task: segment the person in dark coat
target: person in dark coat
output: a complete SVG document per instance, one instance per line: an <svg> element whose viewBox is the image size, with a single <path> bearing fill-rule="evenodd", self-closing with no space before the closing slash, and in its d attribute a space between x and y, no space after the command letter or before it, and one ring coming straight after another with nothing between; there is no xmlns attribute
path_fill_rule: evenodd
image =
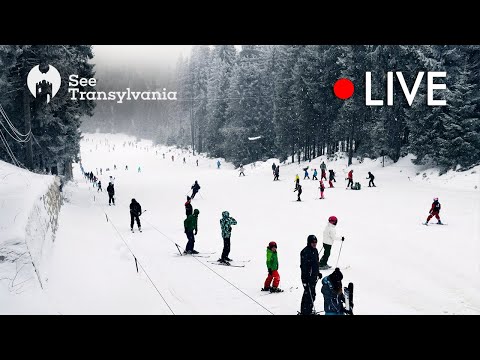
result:
<svg viewBox="0 0 480 360"><path fill-rule="evenodd" d="M336 182L335 178L335 174L333 170L331 169L329 169L329 187L332 188L334 187L332 181L335 182Z"/></svg>
<svg viewBox="0 0 480 360"><path fill-rule="evenodd" d="M321 279L322 275L319 270L319 254L316 247L318 241L315 235L309 235L307 239L307 246L301 251L300 256L301 279L304 291L301 303L301 315L312 315L316 293L316 285L319 278Z"/></svg>
<svg viewBox="0 0 480 360"><path fill-rule="evenodd" d="M199 191L200 187L197 181L195 181L194 186L193 184L191 188L192 190L192 194L191 199L194 199L195 196L198 191Z"/></svg>
<svg viewBox="0 0 480 360"><path fill-rule="evenodd" d="M279 178L279 165L277 165L275 170L274 177L274 181L277 180L278 182Z"/></svg>
<svg viewBox="0 0 480 360"><path fill-rule="evenodd" d="M187 237L187 242L184 254L198 254L198 251L194 250L195 237L193 236L197 235L198 229L198 220L199 210L195 208L193 214L188 215L184 222L184 227L185 233Z"/></svg>
<svg viewBox="0 0 480 360"><path fill-rule="evenodd" d="M376 187L374 183L374 178L375 178L373 174L370 172L368 172L369 177L368 175L367 179L369 179L369 182L368 187L372 187L370 186Z"/></svg>
<svg viewBox="0 0 480 360"><path fill-rule="evenodd" d="M294 192L298 191L298 196L297 201L301 201L301 198L300 197L302 193L302 187L299 183L298 186L294 191Z"/></svg>
<svg viewBox="0 0 480 360"><path fill-rule="evenodd" d="M272 167L272 172L275 177L276 166L275 162L274 164L273 162L271 169Z"/></svg>
<svg viewBox="0 0 480 360"><path fill-rule="evenodd" d="M137 224L137 225L140 232L141 232L141 225L140 220L139 218L142 213L141 205L134 199L131 200L130 209L130 213L131 221L130 223L131 231L133 231L134 221L135 219Z"/></svg>
<svg viewBox="0 0 480 360"><path fill-rule="evenodd" d="M187 198L187 202L185 204L186 214L187 218L188 216L193 214L193 208L191 204L191 199L188 195Z"/></svg>
<svg viewBox="0 0 480 360"><path fill-rule="evenodd" d="M345 300L342 290L343 289L341 280L343 279L343 275L339 268L335 268L333 273L323 278L321 291L323 295L324 299L324 307L325 315L344 315L346 311L343 304Z"/></svg>
<svg viewBox="0 0 480 360"><path fill-rule="evenodd" d="M108 183L110 184L107 187L107 191L109 198L109 205L110 207L112 202L114 206L115 205L115 201L114 197L115 193L113 184L112 183Z"/></svg>

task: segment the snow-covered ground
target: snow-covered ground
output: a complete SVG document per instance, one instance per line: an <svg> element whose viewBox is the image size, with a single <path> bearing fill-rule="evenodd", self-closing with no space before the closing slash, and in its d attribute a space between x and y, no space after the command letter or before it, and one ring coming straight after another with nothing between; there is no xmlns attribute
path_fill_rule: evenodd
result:
<svg viewBox="0 0 480 360"><path fill-rule="evenodd" d="M479 216L480 212L479 167L463 172L451 172L439 177L435 171L412 165L409 156L392 165L388 160L383 168L380 160L353 161L354 181L362 182L362 191L345 190L346 158L329 161L323 157L308 163L280 165L280 182L272 182L271 160L245 166L246 177L240 177L232 165L223 161L220 170L216 165L217 159L209 159L176 149L152 145L150 141L141 141L132 146L122 144L136 139L124 135L85 134L81 150L82 164L86 171L103 169L102 181L104 192L99 194L82 176L78 164L74 168L75 181L64 187L67 199L60 214L60 224L48 271L48 283L43 294L54 311L64 314L297 314L303 291L300 279L299 256L309 234L315 234L320 241L329 215L338 216L337 234L345 237L338 265L344 269L344 287L350 281L355 283L355 314L480 314L480 273ZM202 188L191 204L200 211L195 250L212 254L201 257L179 256L175 243L185 248L186 239L183 229L186 196L196 179ZM334 189L326 188L324 200L319 200L318 181L300 180L303 187L302 202L295 201L294 178L297 173L303 180L303 168L308 165L318 170L322 160L338 174ZM208 262L219 258L223 245L219 221L225 209L238 221L232 232L230 258L247 262L243 268L218 266ZM271 294L260 291L267 274L265 259L266 246L271 241L277 241L282 294ZM143 233L129 231L129 203L133 197L147 210L141 217ZM441 217L447 226L423 225L434 197L439 197L442 206ZM116 205L109 207L106 187L110 174L115 177ZM335 267L341 246L340 242L334 244L328 264ZM323 300L318 283L315 307L323 311ZM367 171L374 173L377 187L368 189ZM139 268L138 274L132 252L136 256ZM323 271L324 277L332 271Z"/></svg>

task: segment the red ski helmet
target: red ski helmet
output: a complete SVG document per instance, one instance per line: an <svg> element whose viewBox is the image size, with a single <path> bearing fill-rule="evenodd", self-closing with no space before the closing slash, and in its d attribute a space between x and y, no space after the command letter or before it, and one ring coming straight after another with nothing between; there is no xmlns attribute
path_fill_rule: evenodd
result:
<svg viewBox="0 0 480 360"><path fill-rule="evenodd" d="M276 242L272 241L273 242L270 242L268 246L269 248L276 247L277 247L277 246Z"/></svg>
<svg viewBox="0 0 480 360"><path fill-rule="evenodd" d="M334 225L336 225L338 221L337 217L333 216L330 216L328 220L329 222L330 223Z"/></svg>

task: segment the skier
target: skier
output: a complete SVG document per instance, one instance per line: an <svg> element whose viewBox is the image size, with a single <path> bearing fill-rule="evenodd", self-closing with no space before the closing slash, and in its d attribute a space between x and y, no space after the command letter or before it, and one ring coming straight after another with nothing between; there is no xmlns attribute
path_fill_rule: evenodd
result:
<svg viewBox="0 0 480 360"><path fill-rule="evenodd" d="M348 181L347 188L350 186L350 188L353 188L353 169L349 171L347 177Z"/></svg>
<svg viewBox="0 0 480 360"><path fill-rule="evenodd" d="M184 156L183 161L183 163L186 164L186 160Z"/></svg>
<svg viewBox="0 0 480 360"><path fill-rule="evenodd" d="M240 170L239 176L241 176L241 175L245 176L244 171L243 165L241 164L240 163L240 167L239 172Z"/></svg>
<svg viewBox="0 0 480 360"><path fill-rule="evenodd" d="M237 221L232 217L231 218L228 211L222 211L222 219L220 219L220 223L222 235L224 246L221 257L218 261L225 264L229 265L228 261L233 261L228 256L230 252L230 248L231 242L230 244L231 232L232 230L231 225L236 225Z"/></svg>
<svg viewBox="0 0 480 360"><path fill-rule="evenodd" d="M301 251L300 256L301 279L304 290L301 303L301 315L313 315L313 309L316 293L315 289L318 279L322 279L322 275L319 271L319 256L318 251L316 248L318 240L315 235L309 235L307 239L307 246Z"/></svg>
<svg viewBox="0 0 480 360"><path fill-rule="evenodd" d="M96 175L98 175L98 168L96 168Z"/></svg>
<svg viewBox="0 0 480 360"><path fill-rule="evenodd" d="M435 216L438 221L437 220L437 224L442 225L444 225L443 224L440 219L439 214L441 208L441 204L439 203L438 198L434 198L433 201L431 208L429 212L430 214L427 218L426 222L423 224L427 225L431 218Z"/></svg>
<svg viewBox="0 0 480 360"><path fill-rule="evenodd" d="M187 217L193 213L193 208L191 204L191 200L190 196L187 196L187 202L185 203L186 215Z"/></svg>
<svg viewBox="0 0 480 360"><path fill-rule="evenodd" d="M276 165L274 162L272 165L272 172L275 177Z"/></svg>
<svg viewBox="0 0 480 360"><path fill-rule="evenodd" d="M310 179L308 171L308 167L303 169L304 171L304 181L306 178Z"/></svg>
<svg viewBox="0 0 480 360"><path fill-rule="evenodd" d="M320 179L320 187L319 185L320 193L320 199L324 199L324 194L325 186L323 182L323 178L321 181Z"/></svg>
<svg viewBox="0 0 480 360"><path fill-rule="evenodd" d="M220 169L220 166L221 164L219 160L217 160L217 169Z"/></svg>
<svg viewBox="0 0 480 360"><path fill-rule="evenodd" d="M344 237L336 237L336 230L335 226L338 224L338 219L334 216L330 216L327 224L324 230L323 235L323 243L324 253L320 261L319 265L321 270L326 270L332 267L327 264L330 254L332 245L335 240L340 241L338 240L344 241Z"/></svg>
<svg viewBox="0 0 480 360"><path fill-rule="evenodd" d="M174 155L171 156L172 162L174 161Z"/></svg>
<svg viewBox="0 0 480 360"><path fill-rule="evenodd" d="M326 165L322 160L321 166L320 164L321 174L321 179L323 179L327 180L326 175Z"/></svg>
<svg viewBox="0 0 480 360"><path fill-rule="evenodd" d="M332 183L333 182L331 181L336 182L335 178L335 174L333 170L331 168L329 171L329 187L332 188L334 187Z"/></svg>
<svg viewBox="0 0 480 360"><path fill-rule="evenodd" d="M114 163L114 170L116 170L116 165Z"/></svg>
<svg viewBox="0 0 480 360"><path fill-rule="evenodd" d="M192 185L191 190L192 188L192 194L191 199L194 199L195 196L198 191L199 191L200 187L197 181L194 181L196 182Z"/></svg>
<svg viewBox="0 0 480 360"><path fill-rule="evenodd" d="M188 215L184 221L184 225L185 233L188 239L184 254L198 254L198 251L194 250L195 237L193 236L197 235L198 230L197 226L198 222L199 209L195 209L193 214Z"/></svg>
<svg viewBox="0 0 480 360"><path fill-rule="evenodd" d="M142 232L141 227L141 225L139 217L142 215L141 205L134 199L131 200L130 209L130 214L131 220L130 224L131 230L133 233L134 220L136 220L137 225L140 232Z"/></svg>
<svg viewBox="0 0 480 360"><path fill-rule="evenodd" d="M325 315L343 315L346 311L343 305L345 298L343 294L342 289L343 289L341 280L343 279L343 275L339 268L335 268L334 272L327 276L322 279L322 286L321 291L323 295L324 299L324 307Z"/></svg>
<svg viewBox="0 0 480 360"><path fill-rule="evenodd" d="M296 174L295 179L295 189L296 191L299 185L299 181L300 181L298 174Z"/></svg>
<svg viewBox="0 0 480 360"><path fill-rule="evenodd" d="M98 181L97 186L97 192L102 191L103 193L102 184L101 186L101 181Z"/></svg>
<svg viewBox="0 0 480 360"><path fill-rule="evenodd" d="M312 180L318 180L317 175L318 174L316 169L314 169L313 176L312 175Z"/></svg>
<svg viewBox="0 0 480 360"><path fill-rule="evenodd" d="M141 172L141 168L139 165L137 171L139 173Z"/></svg>
<svg viewBox="0 0 480 360"><path fill-rule="evenodd" d="M274 181L277 180L278 182L279 178L279 165L277 165L275 170Z"/></svg>
<svg viewBox="0 0 480 360"><path fill-rule="evenodd" d="M268 244L266 251L266 262L268 273L268 275L264 283L262 291L279 292L283 292L278 287L280 280L280 276L278 272L279 265L278 262L277 246L276 242L273 241ZM273 287L270 286L273 280Z"/></svg>
<svg viewBox="0 0 480 360"><path fill-rule="evenodd" d="M165 159L165 153L163 153L163 159Z"/></svg>
<svg viewBox="0 0 480 360"><path fill-rule="evenodd" d="M294 192L298 191L298 196L297 201L301 201L301 198L300 197L302 193L302 187L299 183L298 186L294 191Z"/></svg>
<svg viewBox="0 0 480 360"><path fill-rule="evenodd" d="M196 165L198 168L198 159L196 159Z"/></svg>
<svg viewBox="0 0 480 360"><path fill-rule="evenodd" d="M111 206L112 201L114 206L115 205L115 201L114 196L115 193L113 183L112 185L111 181L107 187L107 191L109 198L109 206Z"/></svg>
<svg viewBox="0 0 480 360"><path fill-rule="evenodd" d="M370 172L368 172L369 176L365 179L370 179L369 182L368 187L372 187L370 186L373 185L373 187L376 187L374 183L374 178L375 178L373 174Z"/></svg>
<svg viewBox="0 0 480 360"><path fill-rule="evenodd" d="M102 175L102 168L100 168L100 175Z"/></svg>
<svg viewBox="0 0 480 360"><path fill-rule="evenodd" d="M126 165L125 168L125 170L128 170L128 165Z"/></svg>

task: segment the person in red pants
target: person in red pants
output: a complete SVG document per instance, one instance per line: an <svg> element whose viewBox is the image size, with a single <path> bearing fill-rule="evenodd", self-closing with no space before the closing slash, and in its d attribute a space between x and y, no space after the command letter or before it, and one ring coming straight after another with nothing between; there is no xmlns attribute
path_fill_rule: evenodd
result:
<svg viewBox="0 0 480 360"><path fill-rule="evenodd" d="M271 241L269 244L266 251L267 260L266 261L268 271L268 275L265 281L262 291L278 292L283 292L278 287L280 280L280 276L278 272L278 265L277 246L276 242ZM269 286L272 284L274 286Z"/></svg>
<svg viewBox="0 0 480 360"><path fill-rule="evenodd" d="M427 218L425 225L427 225L431 218L435 216L438 221L437 224L442 225L444 225L443 224L440 219L439 214L441 208L441 204L439 203L438 198L434 198L430 211L430 215Z"/></svg>

